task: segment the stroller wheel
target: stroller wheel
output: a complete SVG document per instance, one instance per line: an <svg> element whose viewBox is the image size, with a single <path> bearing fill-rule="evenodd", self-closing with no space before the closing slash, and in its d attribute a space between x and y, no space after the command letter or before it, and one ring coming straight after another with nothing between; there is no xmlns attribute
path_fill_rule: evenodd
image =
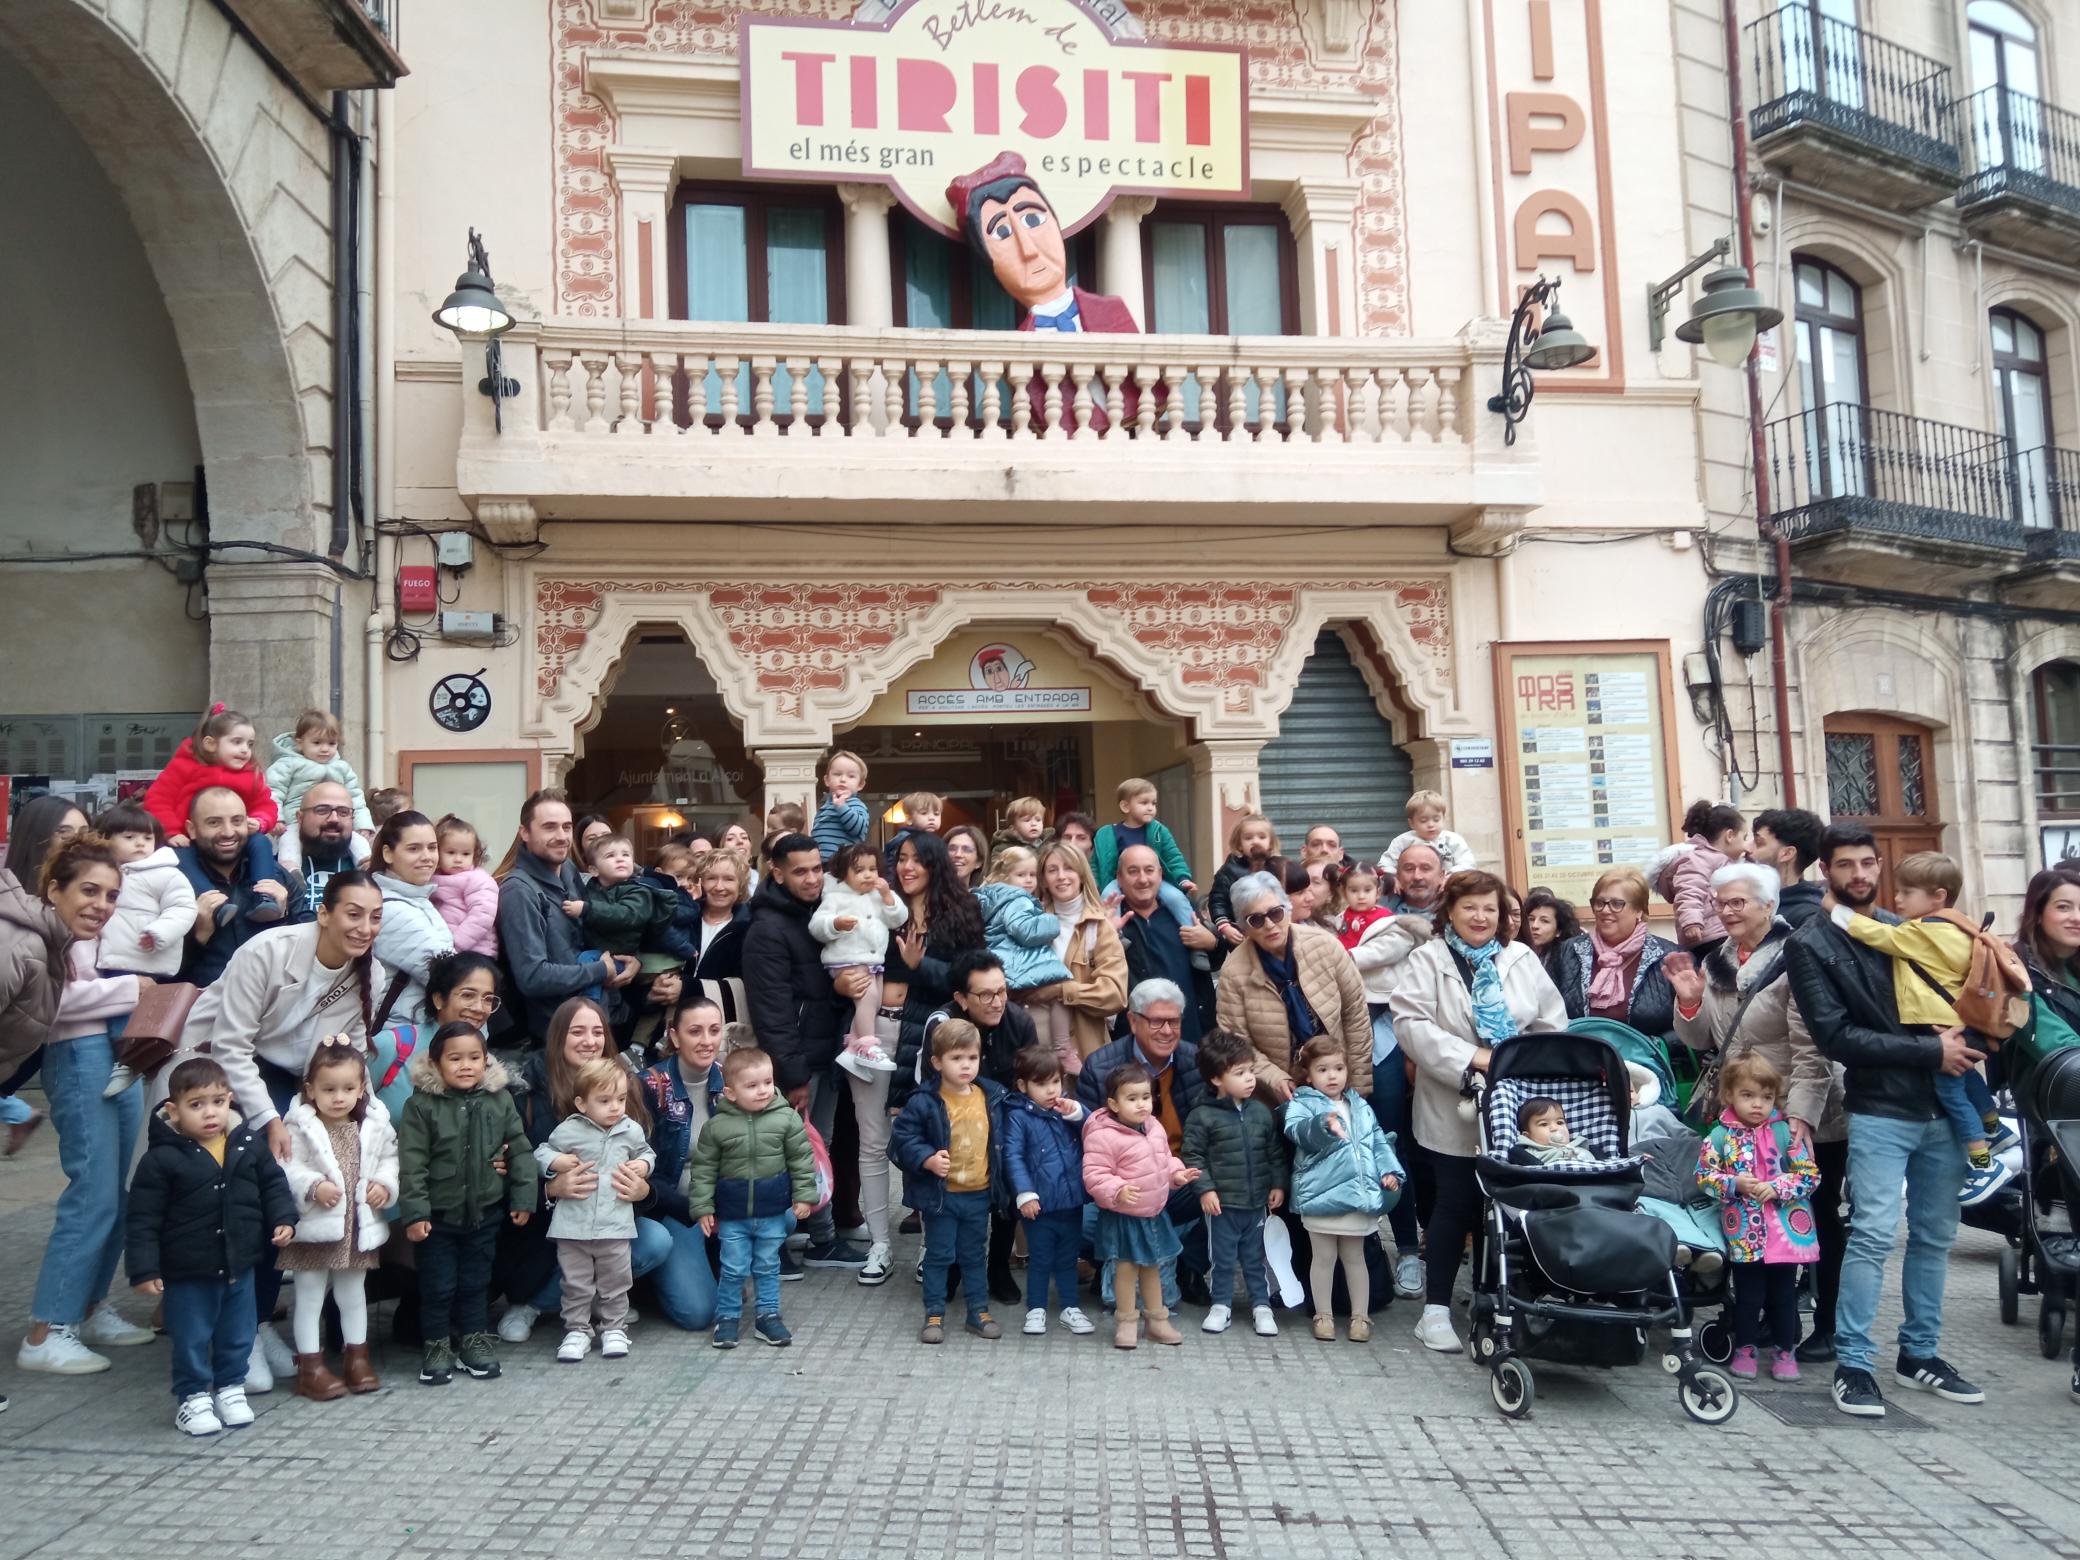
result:
<svg viewBox="0 0 2080 1560"><path fill-rule="evenodd" d="M1534 1395L1534 1384L1531 1370L1520 1358L1505 1356L1495 1361L1492 1368L1491 1394L1497 1407L1509 1418L1523 1418L1530 1412Z"/></svg>
<svg viewBox="0 0 2080 1560"><path fill-rule="evenodd" d="M2038 1323L2038 1338L2040 1353L2045 1359L2056 1359L2061 1355L2065 1328L2064 1306L2047 1296L2040 1307Z"/></svg>
<svg viewBox="0 0 2080 1560"><path fill-rule="evenodd" d="M1473 1350L1476 1357L1483 1361L1493 1360L1498 1353L1500 1347L1498 1341L1492 1332L1483 1331L1476 1334L1473 1340Z"/></svg>
<svg viewBox="0 0 2080 1560"><path fill-rule="evenodd" d="M1731 1378L1713 1366L1703 1366L1696 1369L1679 1382L1679 1395L1682 1407L1689 1416L1701 1423L1713 1425L1725 1423L1733 1416L1738 1406L1738 1397Z"/></svg>
<svg viewBox="0 0 2080 1560"><path fill-rule="evenodd" d="M1733 1334L1731 1328L1722 1320L1715 1320L1701 1326L1697 1333L1697 1345L1700 1355L1709 1362L1722 1365L1731 1359L1733 1351Z"/></svg>
<svg viewBox="0 0 2080 1560"><path fill-rule="evenodd" d="M1998 1258L1999 1310L2001 1322L2006 1325L2015 1325L2019 1318L2020 1262L2015 1248L2003 1246Z"/></svg>

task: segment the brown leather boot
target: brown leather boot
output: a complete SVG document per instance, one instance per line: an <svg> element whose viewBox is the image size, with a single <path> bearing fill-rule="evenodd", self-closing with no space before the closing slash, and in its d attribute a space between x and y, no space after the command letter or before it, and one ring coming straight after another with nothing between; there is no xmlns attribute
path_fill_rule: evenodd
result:
<svg viewBox="0 0 2080 1560"><path fill-rule="evenodd" d="M296 1355L297 1376L295 1395L315 1401L332 1401L346 1394L348 1386L328 1368L322 1352Z"/></svg>
<svg viewBox="0 0 2080 1560"><path fill-rule="evenodd" d="M342 1373L347 1391L356 1394L374 1393L380 1389L381 1383L370 1362L368 1348L365 1344L357 1346L344 1346L342 1357Z"/></svg>

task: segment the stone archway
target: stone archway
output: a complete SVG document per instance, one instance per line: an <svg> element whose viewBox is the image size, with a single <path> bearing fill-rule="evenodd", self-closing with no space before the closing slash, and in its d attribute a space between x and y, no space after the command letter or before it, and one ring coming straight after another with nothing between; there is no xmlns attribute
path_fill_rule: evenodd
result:
<svg viewBox="0 0 2080 1560"><path fill-rule="evenodd" d="M329 531L332 375L329 212L330 150L325 128L206 0L14 0L0 9L0 46L17 55L96 156L125 205L166 303L186 368L206 470L212 539L321 552ZM324 703L331 679L328 637L337 580L321 566L237 551L215 555L210 572L211 689L273 730L309 703Z"/></svg>

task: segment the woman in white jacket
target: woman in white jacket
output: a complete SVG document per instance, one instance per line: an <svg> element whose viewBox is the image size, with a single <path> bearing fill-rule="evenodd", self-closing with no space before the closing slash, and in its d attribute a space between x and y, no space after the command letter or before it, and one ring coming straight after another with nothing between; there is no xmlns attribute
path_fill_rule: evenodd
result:
<svg viewBox="0 0 2080 1560"><path fill-rule="evenodd" d="M1427 1217L1426 1305L1415 1334L1425 1346L1440 1352L1460 1352L1462 1345L1452 1325L1450 1305L1462 1249L1472 1234L1476 1271L1481 1258L1482 1203L1474 1172L1479 1143L1477 1124L1459 1107L1469 1074L1485 1070L1494 1046L1522 1032L1563 1030L1568 1023L1564 1003L1536 954L1526 945L1504 941L1502 933L1503 882L1491 874L1474 870L1448 878L1436 917L1437 934L1405 960L1391 1000L1396 1038L1417 1069L1412 1099L1413 1136L1425 1152L1416 1160Z"/></svg>
<svg viewBox="0 0 2080 1560"><path fill-rule="evenodd" d="M53 917L67 940L65 972L41 1069L67 1184L61 1193L35 1286L30 1328L17 1356L17 1368L67 1375L106 1371L111 1362L91 1347L149 1344L153 1334L126 1322L105 1301L125 1245L128 1167L143 1118L143 1090L134 1086L113 1099L103 1097L116 1057L110 1026L133 1011L139 996L139 978L128 973L103 978L96 972L100 937L113 914L121 886L120 865L108 840L85 833L58 845L43 863L36 920L45 928Z"/></svg>
<svg viewBox="0 0 2080 1560"><path fill-rule="evenodd" d="M414 810L393 814L378 831L371 845L370 870L383 895L384 911L374 955L403 986L397 1003L406 1014L416 1015L423 1003L427 971L433 959L455 951L453 930L432 899L439 858L438 838L432 821Z"/></svg>

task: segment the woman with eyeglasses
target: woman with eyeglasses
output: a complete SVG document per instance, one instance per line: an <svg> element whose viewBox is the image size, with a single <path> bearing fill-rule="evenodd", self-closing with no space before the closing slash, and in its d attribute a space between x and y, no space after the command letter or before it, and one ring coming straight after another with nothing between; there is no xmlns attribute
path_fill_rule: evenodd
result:
<svg viewBox="0 0 2080 1560"><path fill-rule="evenodd" d="M1411 1109L1414 1138L1424 1152L1411 1165L1427 1234L1424 1313L1415 1330L1418 1341L1436 1352L1462 1352L1449 1310L1462 1252L1471 1234L1476 1272L1481 1259L1482 1201L1474 1170L1481 1140L1472 1109L1463 1110L1473 1073L1485 1073L1494 1048L1522 1033L1565 1029L1568 1015L1559 993L1530 947L1507 940L1502 931L1507 887L1491 873L1476 870L1453 874L1445 883L1435 920L1436 934L1408 957L1390 1003L1399 1046L1417 1067Z"/></svg>
<svg viewBox="0 0 2080 1560"><path fill-rule="evenodd" d="M1245 938L1231 953L1222 968L1217 1001L1217 1027L1247 1037L1257 1054L1257 1073L1268 1104L1288 1102L1304 1076L1296 1061L1301 1049L1316 1036L1329 1036L1342 1042L1348 1067L1349 1087L1368 1098L1372 1092L1372 1025L1363 982L1354 962L1334 933L1311 924L1295 924L1293 903L1277 877L1265 870L1239 878L1230 890L1231 911Z"/></svg>
<svg viewBox="0 0 2080 1560"><path fill-rule="evenodd" d="M1649 890L1645 875L1634 866L1612 868L1597 879L1590 896L1591 928L1559 946L1549 959L1553 981L1562 994L1569 1019L1593 1016L1623 1022L1646 1035L1665 1039L1674 1030L1674 999L1663 961L1677 945L1646 930Z"/></svg>

